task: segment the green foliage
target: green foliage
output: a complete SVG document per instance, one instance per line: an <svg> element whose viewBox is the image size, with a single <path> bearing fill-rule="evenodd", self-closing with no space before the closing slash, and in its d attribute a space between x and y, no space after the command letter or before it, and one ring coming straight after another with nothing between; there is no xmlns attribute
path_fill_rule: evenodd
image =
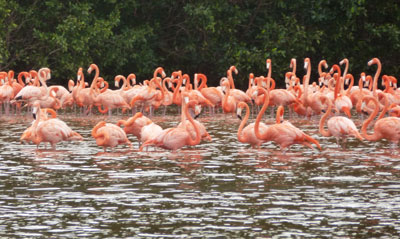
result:
<svg viewBox="0 0 400 239"><path fill-rule="evenodd" d="M197 72L205 73L209 79L209 85L216 85L231 65L236 65L239 70L239 75L235 77L236 85L243 88L247 86L248 74L266 75L265 60L269 57L272 61L273 76L281 86L284 72L288 71L291 57L297 58L299 76L305 74L301 67L304 57L311 57L314 73L319 60L326 59L331 66L346 57L350 60L350 71L357 78L361 71L374 72L365 65L372 57L378 57L382 60L384 74L399 75L400 25L400 9L397 1L357 0L350 1L342 0L277 0L262 1L258 0L224 0L178 1L173 2L164 0L152 1L129 0L125 1L107 0L94 0L66 1L54 0L32 1L0 0L0 70L14 69L16 71L35 69L45 66L52 68L53 78L51 84L66 84L68 79L74 78L79 67L87 68L91 62L98 64L102 75L107 80L112 80L115 75L135 73L140 81L151 77L154 69L158 66L163 66L167 73L180 69L192 76Z"/></svg>

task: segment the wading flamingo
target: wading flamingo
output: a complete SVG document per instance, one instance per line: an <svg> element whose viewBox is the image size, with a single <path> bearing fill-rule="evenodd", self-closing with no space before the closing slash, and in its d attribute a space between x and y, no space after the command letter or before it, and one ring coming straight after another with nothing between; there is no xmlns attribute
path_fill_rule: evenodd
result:
<svg viewBox="0 0 400 239"><path fill-rule="evenodd" d="M188 111L189 106L197 104L198 103L194 100L187 102L188 98L184 99L184 113L189 121L193 126L195 130L196 134L196 138L192 140L191 134L187 131L185 127L180 127L164 129L160 135L153 139L147 141L140 147L139 151L142 151L144 147L151 145L155 145L155 146L174 151L183 147L187 145L192 146L199 144L201 140L201 137L199 129L193 120Z"/></svg>
<svg viewBox="0 0 400 239"><path fill-rule="evenodd" d="M334 136L336 139L338 145L340 145L340 139L343 139L345 145L348 136L352 136L357 138L363 141L363 138L352 120L346 117L340 116L335 116L330 118L327 123L328 127L328 131L324 130L324 125L327 118L331 115L332 111L332 104L330 100L329 100L327 96L322 96L320 101L324 104L327 103L328 105L327 111L325 113L321 118L319 124L319 132L325 137L329 137Z"/></svg>
<svg viewBox="0 0 400 239"><path fill-rule="evenodd" d="M263 106L258 115L256 119L255 126L254 126L256 137L266 142L269 141L273 141L279 145L280 145L281 150L285 150L288 147L294 144L301 144L310 148L313 149L312 143L314 143L321 151L321 147L319 142L296 127L289 122L285 121L281 123L270 125L268 125L268 128L265 133L261 134L260 129L260 121L266 109L267 109L268 101L269 100L265 99ZM260 91L266 91L261 87L257 89Z"/></svg>
<svg viewBox="0 0 400 239"><path fill-rule="evenodd" d="M132 148L132 144L131 143L127 137L123 129L114 124L108 123L104 122L106 121L101 121L93 128L91 133L93 138L96 140L96 144L103 147L105 153L108 146L112 149L116 146L121 144L125 144L129 145L130 148Z"/></svg>
<svg viewBox="0 0 400 239"><path fill-rule="evenodd" d="M364 121L362 125L361 132L362 136L367 140L371 141L375 141L383 139L386 139L391 142L397 145L400 139L400 118L394 117L388 117L382 118L376 121L374 125L373 134L367 134L367 127L371 122L377 115L379 111L379 104L377 98L373 96L364 96L362 100L363 102L368 101L372 101L375 106L374 110L370 116ZM385 112L380 113L383 115Z"/></svg>
<svg viewBox="0 0 400 239"><path fill-rule="evenodd" d="M49 142L54 150L56 149L56 144L59 142L64 141L83 140L83 137L78 133L72 130L65 122L60 120L61 119L53 118L43 121L41 121L42 113L39 102L35 101L33 104L33 116L35 120L32 126L33 128L32 137L32 141L39 147L40 142Z"/></svg>

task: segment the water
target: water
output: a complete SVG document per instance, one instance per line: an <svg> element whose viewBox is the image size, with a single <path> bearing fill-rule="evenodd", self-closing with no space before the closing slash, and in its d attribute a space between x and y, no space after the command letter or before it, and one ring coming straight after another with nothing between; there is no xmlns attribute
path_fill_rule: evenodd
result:
<svg viewBox="0 0 400 239"><path fill-rule="evenodd" d="M39 238L47 237L122 238L126 237L145 238L263 238L267 237L288 238L339 238L392 238L400 235L400 158L398 148L394 149L386 141L372 142L360 142L355 139L349 139L346 149L338 148L333 138L325 138L318 135L317 118L310 121L294 118L291 122L320 141L323 152L314 151L299 145L294 145L285 153L280 152L276 145L269 143L256 150L237 141L235 134L240 121L231 115L204 116L199 120L204 123L213 140L175 152L162 150L143 152L130 151L124 146L120 146L113 152L104 153L91 137L90 132L93 126L102 119L114 123L123 116L107 118L100 116L82 118L69 114L60 114L61 118L72 128L84 136L85 141L58 143L56 151L40 149L36 151L36 146L20 144L19 137L30 124L30 115L2 119L0 123L0 236ZM171 114L164 118L158 116L153 119L164 128L176 125L179 117ZM131 136L134 147L138 148L137 140Z"/></svg>

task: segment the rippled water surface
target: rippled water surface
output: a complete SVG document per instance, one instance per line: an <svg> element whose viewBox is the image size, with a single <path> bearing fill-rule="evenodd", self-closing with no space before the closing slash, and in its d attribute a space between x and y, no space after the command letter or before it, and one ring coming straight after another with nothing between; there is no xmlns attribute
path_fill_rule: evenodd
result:
<svg viewBox="0 0 400 239"><path fill-rule="evenodd" d="M400 235L400 159L398 147L394 148L386 142L360 142L354 139L349 139L346 149L338 148L334 139L319 136L317 125L319 118L308 120L293 118L291 122L320 141L323 151L319 152L297 145L291 147L289 151L282 153L274 143L267 143L257 150L238 142L236 136L239 120L232 115L201 116L201 120L214 140L173 152L158 149L147 152L130 151L124 145L111 152L104 153L90 136L91 128L102 119L114 123L125 116L113 116L107 119L101 116L83 117L60 113L59 118L63 119L70 127L84 136L85 141L58 143L56 151L40 149L36 151L36 146L19 144L19 137L32 120L30 115L0 119L0 237L77 237L92 238L113 237L117 238L130 237L214 238L299 237L331 238L336 237L365 238L375 237L392 238ZM177 125L179 118L175 113L165 117L157 116L152 119L164 128ZM136 138L129 136L137 149L138 145ZM360 119L355 124L360 125Z"/></svg>

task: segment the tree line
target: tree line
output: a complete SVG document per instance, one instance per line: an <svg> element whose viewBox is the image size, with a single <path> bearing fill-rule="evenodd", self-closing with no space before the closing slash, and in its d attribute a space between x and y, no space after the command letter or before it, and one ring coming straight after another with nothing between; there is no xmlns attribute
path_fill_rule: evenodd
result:
<svg viewBox="0 0 400 239"><path fill-rule="evenodd" d="M337 63L344 58L348 58L350 63L349 71L357 80L362 71L372 74L375 70L368 68L367 62L374 57L378 57L382 63L384 74L398 76L400 72L399 64L400 36L400 10L398 1L392 0L383 1L373 0L179 0L175 1L159 0L155 1L133 0L120 1L112 0L32 0L28 1L0 0L0 71L12 69L16 72L40 68L45 66L51 68L52 74L51 84L66 84L68 79L75 79L79 67L87 67L94 62L100 67L101 75L110 82L115 75L135 73L139 82L151 77L155 67L162 66L168 74L176 70L181 70L193 77L193 73L205 73L208 78L208 85L217 85L221 77L226 75L226 70L234 64L240 72L235 79L235 85L239 88L247 88L248 74L266 75L265 62L268 57L272 60L272 77L276 79L278 86L283 87L284 72L289 71L290 58L297 58L298 77L304 75L303 60L306 56L311 58L314 75L319 61L325 58L330 66Z"/></svg>

